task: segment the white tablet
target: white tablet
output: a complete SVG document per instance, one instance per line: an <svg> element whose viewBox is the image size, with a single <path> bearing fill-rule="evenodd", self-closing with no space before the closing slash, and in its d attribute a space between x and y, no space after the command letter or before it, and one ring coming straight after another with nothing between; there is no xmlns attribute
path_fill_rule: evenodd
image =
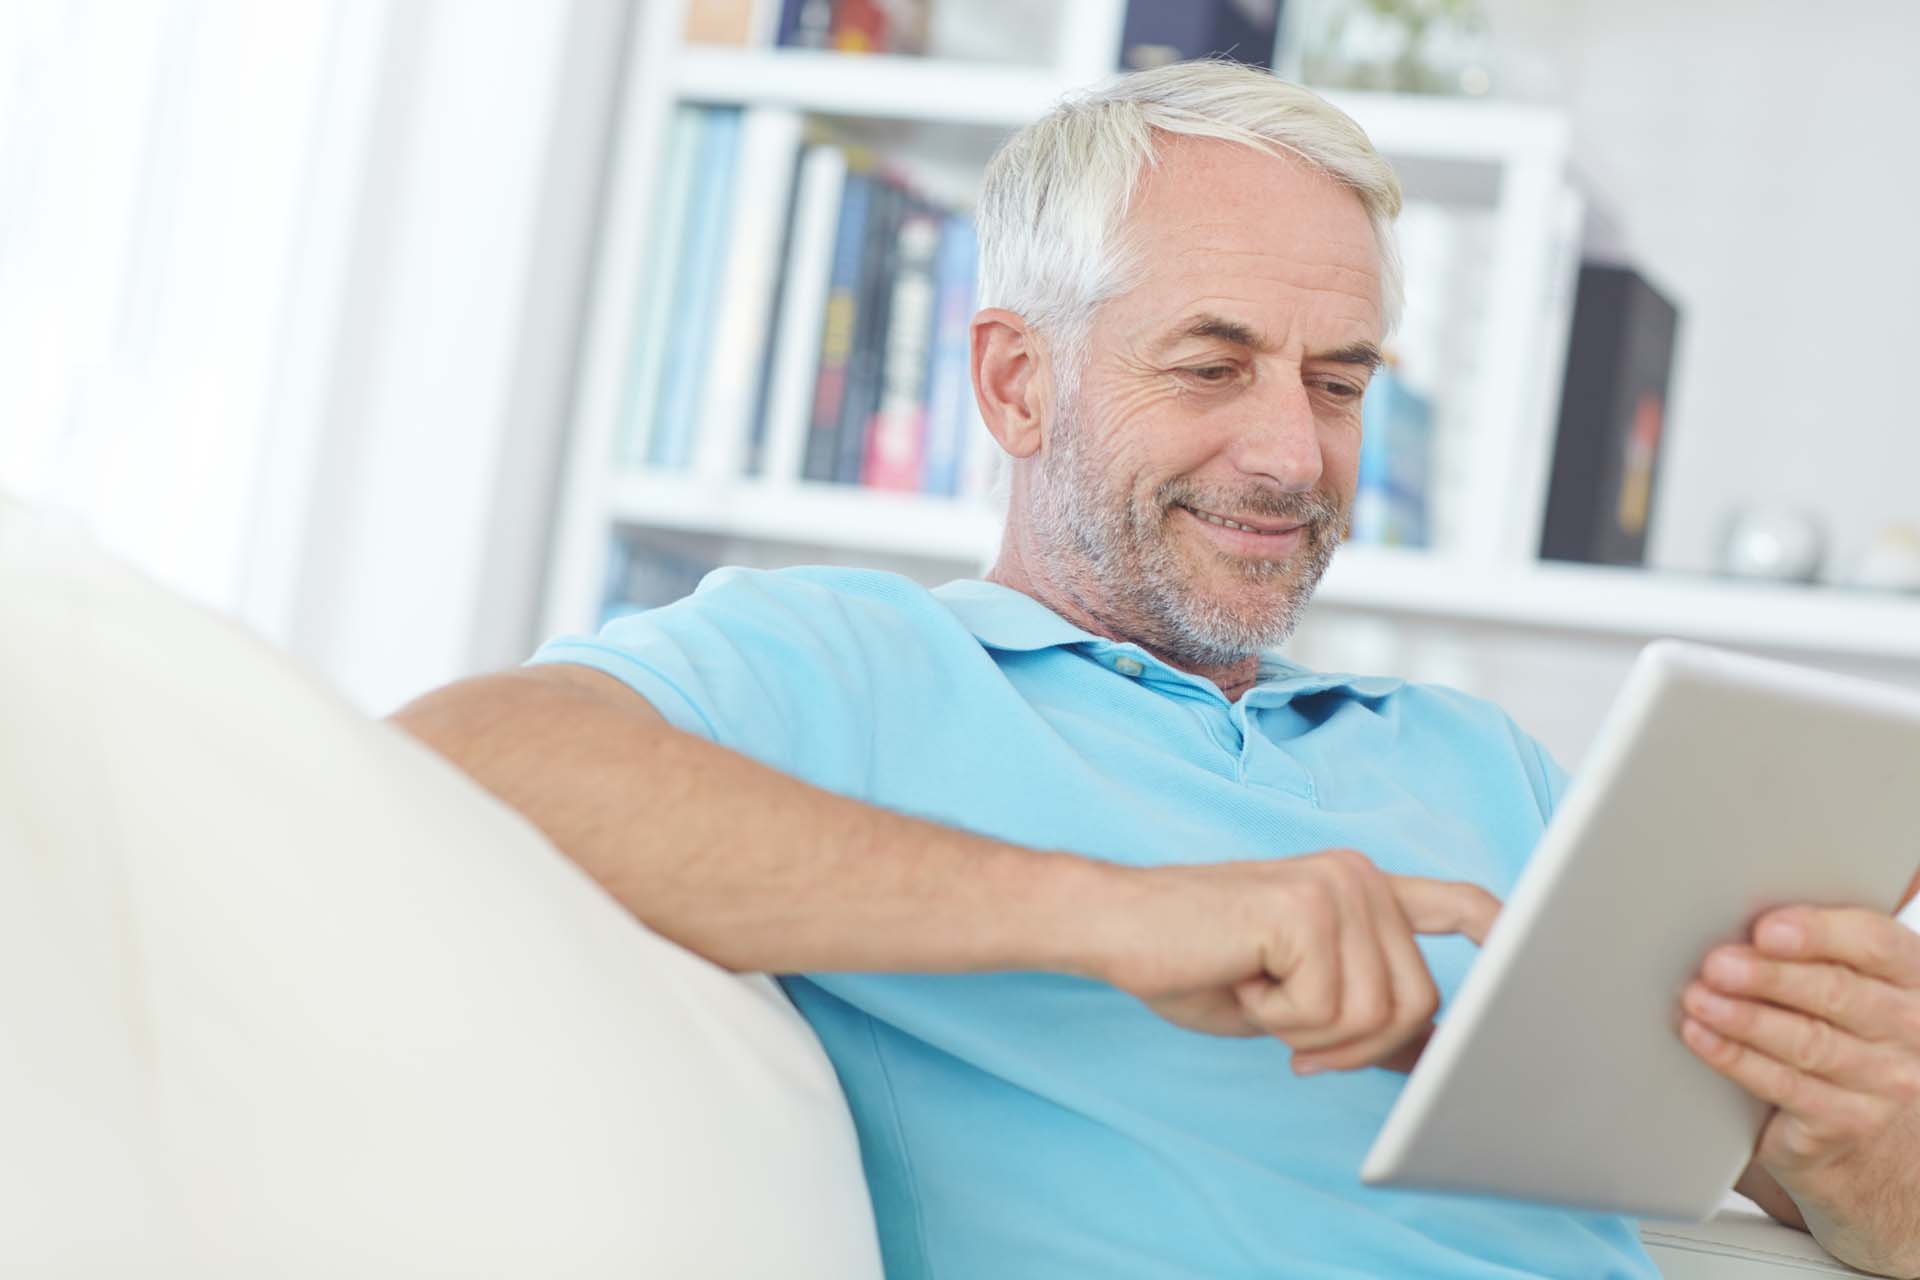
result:
<svg viewBox="0 0 1920 1280"><path fill-rule="evenodd" d="M1794 901L1891 909L1920 864L1920 693L1664 640L1643 651L1578 775L1363 1164L1367 1183L1488 1194L1661 1219L1703 1220L1714 1212L1749 1158L1768 1109L1694 1057L1678 1036L1680 995L1712 946L1744 937L1757 914Z"/></svg>

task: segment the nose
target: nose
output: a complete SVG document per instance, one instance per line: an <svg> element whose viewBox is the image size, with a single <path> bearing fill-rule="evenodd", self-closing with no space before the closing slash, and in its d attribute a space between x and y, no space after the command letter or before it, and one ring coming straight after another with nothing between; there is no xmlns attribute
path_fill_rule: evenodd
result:
<svg viewBox="0 0 1920 1280"><path fill-rule="evenodd" d="M1263 380L1256 393L1243 399L1244 417L1236 423L1228 455L1238 471L1247 476L1267 478L1288 492L1311 492L1321 480L1324 465L1318 428L1308 391L1298 378L1281 376Z"/></svg>

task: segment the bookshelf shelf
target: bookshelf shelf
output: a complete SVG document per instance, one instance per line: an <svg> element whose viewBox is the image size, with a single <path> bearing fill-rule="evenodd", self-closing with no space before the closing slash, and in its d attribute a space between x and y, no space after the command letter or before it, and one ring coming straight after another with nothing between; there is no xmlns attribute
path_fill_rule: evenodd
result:
<svg viewBox="0 0 1920 1280"><path fill-rule="evenodd" d="M1920 599L1816 587L1734 582L1707 577L1552 563L1499 568L1420 551L1357 545L1341 549L1315 600L1319 606L1439 621L1635 639L1670 637L1800 653L1895 661L1920 661ZM1000 516L976 503L831 485L701 481L679 473L628 472L616 479L611 504L615 520L625 525L817 547L867 550L950 563L962 573L989 562L999 541Z"/></svg>
<svg viewBox="0 0 1920 1280"><path fill-rule="evenodd" d="M1064 94L1082 86L1046 68L891 55L850 55L809 50L687 47L674 66L674 93L680 101L717 104L786 106L822 115L1015 127L1035 119ZM1568 143L1565 115L1546 108L1496 102L1447 100L1424 96L1346 92L1326 95L1359 122L1384 153L1440 160L1498 163L1559 155Z"/></svg>
<svg viewBox="0 0 1920 1280"><path fill-rule="evenodd" d="M869 550L964 565L984 565L999 544L1000 516L976 502L834 484L704 480L681 473L625 472L615 481L610 505L615 521L633 528L669 529L806 546Z"/></svg>
<svg viewBox="0 0 1920 1280"><path fill-rule="evenodd" d="M1391 548L1347 547L1337 555L1317 599L1341 607L1396 616L1631 639L1667 637L1800 654L1902 662L1920 661L1920 599L1826 587L1730 581L1706 576L1547 562L1527 566L1489 567Z"/></svg>
<svg viewBox="0 0 1920 1280"><path fill-rule="evenodd" d="M1074 85L1049 69L887 55L851 55L796 49L689 48L682 53L674 70L675 91L680 102L789 107L821 115L1013 128L1038 117Z"/></svg>

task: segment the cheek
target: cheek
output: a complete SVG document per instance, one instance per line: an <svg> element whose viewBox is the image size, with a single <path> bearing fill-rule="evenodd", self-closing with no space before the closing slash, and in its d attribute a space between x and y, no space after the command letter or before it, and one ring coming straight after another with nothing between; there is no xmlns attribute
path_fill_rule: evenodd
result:
<svg viewBox="0 0 1920 1280"><path fill-rule="evenodd" d="M1357 413L1348 421L1338 421L1319 429L1323 486L1351 496L1357 484L1357 474L1361 445L1361 433Z"/></svg>
<svg viewBox="0 0 1920 1280"><path fill-rule="evenodd" d="M1201 417L1195 414L1178 388L1163 382L1153 382L1121 390L1104 400L1094 436L1112 474L1125 475L1149 490L1171 477L1196 469L1223 446Z"/></svg>

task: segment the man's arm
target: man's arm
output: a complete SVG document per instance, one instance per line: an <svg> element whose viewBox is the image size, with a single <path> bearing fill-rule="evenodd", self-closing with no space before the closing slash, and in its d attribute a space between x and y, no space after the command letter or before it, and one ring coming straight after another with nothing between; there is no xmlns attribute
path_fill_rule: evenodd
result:
<svg viewBox="0 0 1920 1280"><path fill-rule="evenodd" d="M1083 858L1021 849L832 795L670 726L650 704L613 678L588 668L557 663L472 679L430 693L393 714L392 721L445 756L523 815L651 929L734 971L889 970L944 972L1032 968L1082 973L1100 950L1096 914L1082 909L1105 892L1101 866Z"/></svg>
<svg viewBox="0 0 1920 1280"><path fill-rule="evenodd" d="M1395 1062L1429 1025L1437 996L1413 938L1415 931L1484 937L1499 904L1477 886L1386 875L1353 850L1197 866L1128 868L1065 853L1036 851L925 822L824 791L673 727L622 682L586 668L551 664L459 682L413 701L392 719L527 817L644 924L719 965L741 971L955 972L1040 969L1099 979L1127 991L1179 1026L1224 1035L1274 1035L1294 1048L1297 1072Z"/></svg>

